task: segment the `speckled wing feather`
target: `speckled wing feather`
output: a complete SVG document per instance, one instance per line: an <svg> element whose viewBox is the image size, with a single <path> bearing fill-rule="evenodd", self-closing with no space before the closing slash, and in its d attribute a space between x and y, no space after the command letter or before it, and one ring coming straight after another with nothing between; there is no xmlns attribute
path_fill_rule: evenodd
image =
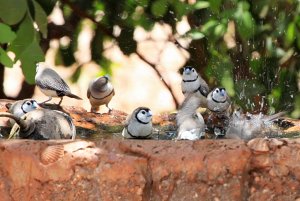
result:
<svg viewBox="0 0 300 201"><path fill-rule="evenodd" d="M43 76L42 79L38 77L35 81L37 82L35 83L43 89L48 89L57 91L70 92L70 88L69 87L65 82L56 72L51 69L45 68L40 76Z"/></svg>

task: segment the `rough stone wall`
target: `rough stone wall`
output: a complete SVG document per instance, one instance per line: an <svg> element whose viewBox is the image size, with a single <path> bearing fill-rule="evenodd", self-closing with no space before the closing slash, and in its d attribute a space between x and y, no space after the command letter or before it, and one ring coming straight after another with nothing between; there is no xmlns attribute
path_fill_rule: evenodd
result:
<svg viewBox="0 0 300 201"><path fill-rule="evenodd" d="M256 200L294 200L300 197L300 140L255 139L247 143L239 140L202 140L193 142L189 141L121 140L103 140L96 142L92 142L80 140L74 141L41 141L19 140L0 140L0 200L6 201L15 200L29 201L36 200L52 201L69 200L102 200L106 201L115 200L177 200L211 200L215 201Z"/></svg>

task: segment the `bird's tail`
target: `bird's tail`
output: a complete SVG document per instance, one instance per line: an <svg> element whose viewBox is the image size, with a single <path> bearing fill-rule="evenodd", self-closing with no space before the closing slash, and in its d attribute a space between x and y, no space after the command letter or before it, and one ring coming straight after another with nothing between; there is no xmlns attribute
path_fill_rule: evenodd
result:
<svg viewBox="0 0 300 201"><path fill-rule="evenodd" d="M68 96L68 97L77 99L81 100L83 99L78 96L71 93L69 93L65 95Z"/></svg>

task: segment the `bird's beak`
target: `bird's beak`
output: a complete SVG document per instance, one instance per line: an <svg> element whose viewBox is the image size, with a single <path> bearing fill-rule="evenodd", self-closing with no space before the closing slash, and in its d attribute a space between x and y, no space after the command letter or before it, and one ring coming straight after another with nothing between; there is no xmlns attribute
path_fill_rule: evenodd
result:
<svg viewBox="0 0 300 201"><path fill-rule="evenodd" d="M147 116L150 117L154 116L153 115L151 111L149 111Z"/></svg>
<svg viewBox="0 0 300 201"><path fill-rule="evenodd" d="M33 106L35 109L39 107L38 103L37 102L33 102Z"/></svg>
<svg viewBox="0 0 300 201"><path fill-rule="evenodd" d="M186 74L190 74L191 72L192 71L188 68L185 68L184 71Z"/></svg>
<svg viewBox="0 0 300 201"><path fill-rule="evenodd" d="M224 96L226 95L226 91L225 90L221 90L220 93L223 97Z"/></svg>

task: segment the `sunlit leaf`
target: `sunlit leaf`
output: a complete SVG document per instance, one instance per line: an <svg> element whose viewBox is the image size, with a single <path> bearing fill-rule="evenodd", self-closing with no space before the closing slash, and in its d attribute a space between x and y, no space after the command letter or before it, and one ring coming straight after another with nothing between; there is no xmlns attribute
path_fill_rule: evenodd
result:
<svg viewBox="0 0 300 201"><path fill-rule="evenodd" d="M216 26L220 23L219 22L215 20L210 20L202 26L201 31L206 34L209 34L214 28Z"/></svg>
<svg viewBox="0 0 300 201"><path fill-rule="evenodd" d="M6 50L5 52L0 46L0 63L7 67L12 67L14 63L13 62L7 54Z"/></svg>
<svg viewBox="0 0 300 201"><path fill-rule="evenodd" d="M206 36L204 34L197 30L193 30L189 32L188 31L188 36L189 36L194 40L198 40L203 38Z"/></svg>
<svg viewBox="0 0 300 201"><path fill-rule="evenodd" d="M12 25L16 24L21 21L25 14L27 9L27 1L23 0L0 0L0 18L7 24Z"/></svg>
<svg viewBox="0 0 300 201"><path fill-rule="evenodd" d="M224 35L226 31L226 26L224 24L220 24L216 26L214 30L214 34L216 37L220 37Z"/></svg>
<svg viewBox="0 0 300 201"><path fill-rule="evenodd" d="M221 81L221 85L225 88L226 88L226 90L229 95L230 96L234 96L235 94L234 87L234 83L231 75L229 71L227 70L226 69L222 77Z"/></svg>
<svg viewBox="0 0 300 201"><path fill-rule="evenodd" d="M161 17L164 16L165 12L166 13L168 7L168 3L167 0L157 0L155 1L154 1L151 7L151 11L153 15L157 17Z"/></svg>
<svg viewBox="0 0 300 201"><path fill-rule="evenodd" d="M0 43L8 43L12 41L16 38L16 36L15 32L13 32L9 26L2 23L0 23Z"/></svg>
<svg viewBox="0 0 300 201"><path fill-rule="evenodd" d="M193 3L193 8L196 9L204 9L209 7L210 5L210 3L206 1L197 1L194 5Z"/></svg>
<svg viewBox="0 0 300 201"><path fill-rule="evenodd" d="M295 30L295 26L296 27L294 22L290 22L292 23L289 23L286 33L285 38L288 45L290 45L294 42L296 34Z"/></svg>
<svg viewBox="0 0 300 201"><path fill-rule="evenodd" d="M43 38L46 38L47 36L47 30L48 32L47 27L48 22L47 20L47 16L45 12L41 6L34 0L31 2L33 2L35 14L34 12L34 19L36 23L37 24L39 29L42 34Z"/></svg>

